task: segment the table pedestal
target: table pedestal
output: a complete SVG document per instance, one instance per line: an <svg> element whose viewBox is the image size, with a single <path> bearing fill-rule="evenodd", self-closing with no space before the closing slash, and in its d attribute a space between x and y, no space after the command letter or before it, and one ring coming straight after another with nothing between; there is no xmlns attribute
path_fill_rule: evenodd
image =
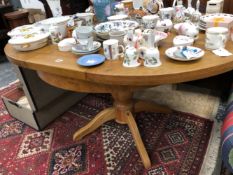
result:
<svg viewBox="0 0 233 175"><path fill-rule="evenodd" d="M132 114L132 112L139 112L144 111L155 112L159 112L168 113L172 111L164 107L155 105L151 103L142 101L135 102L132 100L133 94L132 92L126 91L125 90L119 91L120 90L112 92L112 96L114 99L114 107L112 107L105 109L95 116L96 117L85 126L74 133L73 138L75 140L79 140L83 138L83 137L97 129L99 127L106 122L114 119L117 123L123 124L127 124L131 132L135 142L136 146L145 168L150 168L151 166L151 162L148 155L141 137L136 123L134 118Z"/></svg>
<svg viewBox="0 0 233 175"><path fill-rule="evenodd" d="M87 125L75 132L73 136L73 140L80 140L87 135L94 131L98 128L103 124L111 120L115 120L118 123L123 124L127 124L131 132L135 142L136 146L145 168L151 168L151 162L139 132L137 125L133 116L133 112L139 112L143 111L152 112L167 113L171 113L171 110L166 107L157 105L149 102L141 101L137 101L133 100L133 92L138 89L142 89L144 87L130 86L121 86L101 84L80 80L64 77L48 73L42 72L38 72L39 77L46 82L54 86L70 90L81 92L88 92L97 93L101 92L107 93L111 93L114 100L114 106L109 108L105 109L95 116L95 118L90 121Z"/></svg>

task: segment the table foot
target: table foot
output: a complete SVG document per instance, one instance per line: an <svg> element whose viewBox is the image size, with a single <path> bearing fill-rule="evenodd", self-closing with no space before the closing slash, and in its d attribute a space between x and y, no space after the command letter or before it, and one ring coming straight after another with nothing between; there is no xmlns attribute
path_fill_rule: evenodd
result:
<svg viewBox="0 0 233 175"><path fill-rule="evenodd" d="M139 100L141 101L137 101L134 105L134 112L140 112L144 111L148 112L163 113L171 113L172 111L169 107L156 104L152 102L143 101Z"/></svg>
<svg viewBox="0 0 233 175"><path fill-rule="evenodd" d="M82 138L95 130L103 124L108 121L112 120L116 118L116 115L115 108L111 107L112 108L108 108L102 111L98 114L97 114L95 118L91 120L88 124L80 129L74 133L73 138L74 141L77 141L82 139Z"/></svg>
<svg viewBox="0 0 233 175"><path fill-rule="evenodd" d="M146 150L143 142L140 135L137 125L133 116L131 112L130 111L126 111L125 114L126 120L131 132L135 142L136 146L137 149L142 160L144 167L147 169L151 167L151 162L149 158L148 154Z"/></svg>

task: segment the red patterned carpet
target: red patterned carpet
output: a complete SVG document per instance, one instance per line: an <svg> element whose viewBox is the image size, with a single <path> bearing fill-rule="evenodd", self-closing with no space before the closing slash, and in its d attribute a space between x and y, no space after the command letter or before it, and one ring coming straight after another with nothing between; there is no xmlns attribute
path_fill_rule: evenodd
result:
<svg viewBox="0 0 233 175"><path fill-rule="evenodd" d="M75 174L82 175L146 175L197 175L201 167L212 128L212 122L187 113L175 112L169 115L150 113L137 113L136 119L142 137L152 162L152 168L148 170L144 169L140 158L135 147L132 137L127 127L119 125L114 122L109 122L93 133L89 135L79 142L72 142L72 134L79 128L83 126L100 111L104 108L111 106L112 101L109 95L103 94L88 95L58 119L51 124L43 132L38 132L15 119L9 116L5 110L1 101L0 102L0 175L71 175ZM0 91L1 96L3 91Z"/></svg>

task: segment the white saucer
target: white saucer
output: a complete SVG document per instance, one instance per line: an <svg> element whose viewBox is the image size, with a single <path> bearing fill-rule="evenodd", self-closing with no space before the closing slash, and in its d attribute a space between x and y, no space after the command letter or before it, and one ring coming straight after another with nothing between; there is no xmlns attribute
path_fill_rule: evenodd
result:
<svg viewBox="0 0 233 175"><path fill-rule="evenodd" d="M94 41L93 44L93 49L88 51L86 50L82 50L78 48L75 46L72 47L72 52L75 54L81 55L95 53L100 50L101 46L101 43L97 41Z"/></svg>
<svg viewBox="0 0 233 175"><path fill-rule="evenodd" d="M197 57L193 57L189 59L185 58L181 58L174 55L174 53L177 49L177 47L172 47L166 50L165 52L166 56L167 56L172 59L174 60L183 61L190 61L197 60L203 57L205 52L201 49L196 47L190 46L186 46L189 48L193 49L197 49L198 51L197 55L195 56Z"/></svg>

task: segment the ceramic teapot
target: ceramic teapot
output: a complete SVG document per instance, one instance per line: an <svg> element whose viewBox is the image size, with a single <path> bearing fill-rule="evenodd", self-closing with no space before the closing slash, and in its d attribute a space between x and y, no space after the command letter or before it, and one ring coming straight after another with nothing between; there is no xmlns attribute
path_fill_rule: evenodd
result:
<svg viewBox="0 0 233 175"><path fill-rule="evenodd" d="M198 26L196 26L192 23L187 22L178 24L177 23L178 27L177 27L179 35L183 35L196 39L198 38L199 31L197 27Z"/></svg>

